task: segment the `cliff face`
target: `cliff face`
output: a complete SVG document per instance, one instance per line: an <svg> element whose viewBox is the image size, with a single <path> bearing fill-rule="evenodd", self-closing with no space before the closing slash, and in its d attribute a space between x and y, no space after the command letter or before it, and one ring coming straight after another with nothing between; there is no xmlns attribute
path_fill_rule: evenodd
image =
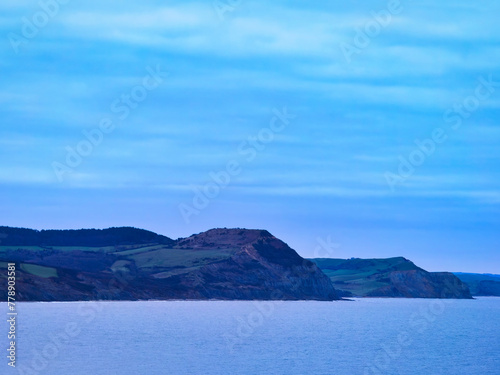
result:
<svg viewBox="0 0 500 375"><path fill-rule="evenodd" d="M402 257L383 259L313 259L329 278L342 296L389 297L424 298L458 298L463 299L472 298L468 286L451 273L441 272L428 272L418 267L410 261Z"/></svg>
<svg viewBox="0 0 500 375"><path fill-rule="evenodd" d="M110 299L119 300L157 299L161 300L176 299L228 299L240 300L263 299L304 300L334 300L339 298L330 281L315 264L302 258L290 247L266 231L235 229L216 229L176 241L147 232L143 233L132 232L134 238L154 241L149 243L131 244L130 232L128 239L118 238L116 228L110 233L96 232L98 239L86 239L86 244L101 244L101 246L88 247L75 245L72 234L64 233L64 241L51 232L52 239L45 239L43 245L32 245L36 234L31 233L30 246L19 245L11 238L8 246L0 246L0 264L4 278L2 262L16 262L18 266L17 285L18 300L31 301L57 301ZM69 241L72 246L53 246L50 241L60 244ZM3 289L0 295L1 300L7 299ZM110 241L119 241L112 247Z"/></svg>
<svg viewBox="0 0 500 375"><path fill-rule="evenodd" d="M456 298L463 299L472 298L468 287L451 273L432 273L420 270L411 270L407 271L394 271L389 274L389 285L376 289L368 293L367 296L374 297L395 297L418 298Z"/></svg>
<svg viewBox="0 0 500 375"><path fill-rule="evenodd" d="M500 275L488 274L464 273L456 273L455 275L463 282L468 286L473 296L500 296Z"/></svg>
<svg viewBox="0 0 500 375"><path fill-rule="evenodd" d="M304 299L327 300L340 299L330 281L315 264L301 257L287 245L266 231L259 231L216 229L179 241L180 248L209 249L225 249L230 250L237 246L231 258L202 267L191 274L189 280L178 278L180 284L188 287L196 298L241 299L286 299L297 300ZM238 288L231 287L236 282Z"/></svg>
<svg viewBox="0 0 500 375"><path fill-rule="evenodd" d="M479 283L478 287L477 296L500 296L500 281L482 280Z"/></svg>

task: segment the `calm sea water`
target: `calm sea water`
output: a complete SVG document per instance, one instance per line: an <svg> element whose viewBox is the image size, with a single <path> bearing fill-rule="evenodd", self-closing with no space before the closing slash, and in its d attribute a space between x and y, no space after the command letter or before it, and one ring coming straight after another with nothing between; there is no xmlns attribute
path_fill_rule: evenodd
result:
<svg viewBox="0 0 500 375"><path fill-rule="evenodd" d="M16 370L9 368L4 355L0 366L0 374L91 375L201 374L205 375L242 374L353 375L357 374L500 375L500 298L479 298L475 300L357 299L351 302L147 302L63 303L18 303L18 341ZM6 319L2 319L0 335L5 348L8 342ZM7 308L4 302L2 308L6 318Z"/></svg>

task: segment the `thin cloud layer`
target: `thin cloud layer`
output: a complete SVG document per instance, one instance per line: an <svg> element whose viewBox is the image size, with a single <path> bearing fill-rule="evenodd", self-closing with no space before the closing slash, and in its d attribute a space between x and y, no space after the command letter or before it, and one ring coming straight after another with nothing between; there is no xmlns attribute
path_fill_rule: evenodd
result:
<svg viewBox="0 0 500 375"><path fill-rule="evenodd" d="M463 244L476 243L486 258L493 256L498 242L488 230L498 225L500 178L498 158L500 91L500 37L497 24L499 2L433 1L400 1L400 11L391 15L386 1L312 4L295 1L246 1L220 14L211 2L163 2L152 0L136 4L111 4L94 1L61 3L46 19L40 18L41 4L31 1L4 1L0 6L1 107L0 150L1 209L7 225L42 227L74 227L132 225L145 227L172 236L188 235L215 226L265 227L287 240L303 254L311 256L315 237L330 235L349 246L352 256L383 256L369 252L386 248L386 255L421 256L420 264L436 270L429 255L438 250L454 256L448 237L465 236ZM192 202L195 188L202 188L231 161L236 161L241 169L200 214L186 225L177 207ZM442 238L433 235L391 239L391 230L437 230L433 210L441 217ZM294 116L281 132L268 133L276 111L286 110ZM159 68L163 78L155 89L144 89L144 78ZM82 157L73 155L91 132L96 144ZM387 233L383 247L351 236L358 231L379 241L378 233ZM94 133L106 121L112 121L112 130L101 138ZM77 165L58 176L53 163L67 166L70 159ZM491 81L478 100L476 92L481 80ZM473 270L494 272L478 260ZM272 140L255 143L264 134ZM32 209L37 197L45 202ZM437 131L442 142L432 140ZM481 226L472 218L481 216ZM458 231L468 227L469 235ZM353 50L346 56L345 45Z"/></svg>

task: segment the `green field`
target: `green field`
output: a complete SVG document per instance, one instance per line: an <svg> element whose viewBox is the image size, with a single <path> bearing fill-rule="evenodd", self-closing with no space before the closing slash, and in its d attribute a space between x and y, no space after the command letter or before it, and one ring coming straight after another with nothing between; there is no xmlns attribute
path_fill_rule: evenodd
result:
<svg viewBox="0 0 500 375"><path fill-rule="evenodd" d="M402 257L394 257L396 258L376 259L333 259L327 258L309 259L317 264L320 269L328 276L333 283L336 289L352 292L351 293L356 296L363 296L379 288L389 285L388 278L391 271L404 271L408 270L419 269L416 265Z"/></svg>
<svg viewBox="0 0 500 375"><path fill-rule="evenodd" d="M31 274L45 278L55 277L59 277L56 269L54 268L22 263L20 266L21 269L26 272Z"/></svg>
<svg viewBox="0 0 500 375"><path fill-rule="evenodd" d="M128 259L133 260L138 268L175 267L183 267L187 268L191 267L195 267L229 258L234 252L234 250L219 250L217 249L201 250L165 248L149 251L143 251L126 256Z"/></svg>
<svg viewBox="0 0 500 375"><path fill-rule="evenodd" d="M57 269L53 268L36 265L24 263L17 263L16 265L23 271L33 275L39 276L45 278L58 277ZM0 268L6 269L8 264L7 262L0 262Z"/></svg>
<svg viewBox="0 0 500 375"><path fill-rule="evenodd" d="M0 246L0 253L4 253L10 251L18 251L22 250L31 251L38 251L42 252L47 251L62 251L66 252L77 251L93 252L112 253L118 253L130 251L143 251L143 249L158 247L163 247L166 245L148 244L144 244L140 245L130 245L112 246L96 247L74 246Z"/></svg>

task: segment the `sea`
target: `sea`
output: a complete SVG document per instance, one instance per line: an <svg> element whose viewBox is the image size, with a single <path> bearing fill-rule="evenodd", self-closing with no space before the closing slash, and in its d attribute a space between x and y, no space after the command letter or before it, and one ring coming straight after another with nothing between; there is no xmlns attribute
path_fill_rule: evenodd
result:
<svg viewBox="0 0 500 375"><path fill-rule="evenodd" d="M264 374L295 375L368 375L377 374L420 375L500 375L500 298L481 297L471 300L405 299L366 298L332 302L300 301L170 301L114 302L24 303L16 304L14 357L9 358L10 341L7 336L11 326L7 303L0 304L4 317L0 326L0 338L4 353L0 360L0 374L59 375L248 375Z"/></svg>

